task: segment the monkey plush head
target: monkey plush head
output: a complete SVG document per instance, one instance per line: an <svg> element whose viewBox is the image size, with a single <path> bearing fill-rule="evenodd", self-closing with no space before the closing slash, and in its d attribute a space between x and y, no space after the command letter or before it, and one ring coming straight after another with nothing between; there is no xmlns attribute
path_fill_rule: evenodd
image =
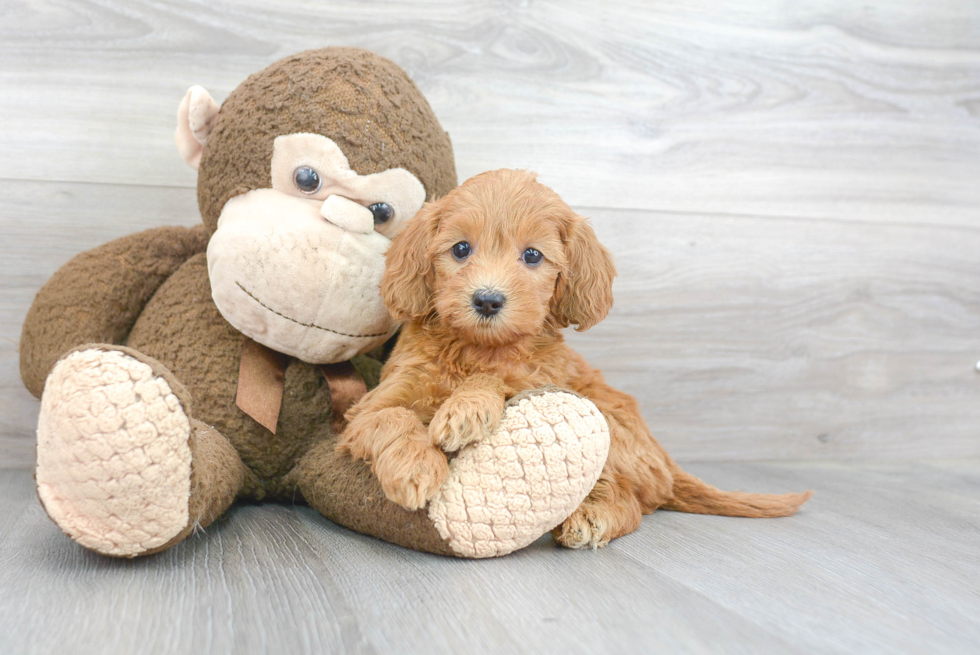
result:
<svg viewBox="0 0 980 655"><path fill-rule="evenodd" d="M400 67L368 51L345 48L325 48L290 56L247 78L220 107L202 87L191 87L178 110L177 144L186 162L199 170L198 197L204 224L212 233L207 254L213 300L226 320L245 335L270 348L310 363L338 362L382 344L397 329L378 294L385 254L391 240L426 201L442 196L457 184L451 144L424 97Z"/></svg>

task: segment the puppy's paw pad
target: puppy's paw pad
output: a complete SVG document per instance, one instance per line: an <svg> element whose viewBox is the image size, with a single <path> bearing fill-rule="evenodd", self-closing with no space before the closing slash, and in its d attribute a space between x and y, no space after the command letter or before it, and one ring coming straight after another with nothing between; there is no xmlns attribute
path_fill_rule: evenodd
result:
<svg viewBox="0 0 980 655"><path fill-rule="evenodd" d="M553 531L553 536L558 543L565 547L573 549L595 549L600 548L608 544L610 540L607 530L608 522L604 521L601 513L592 508L582 506Z"/></svg>
<svg viewBox="0 0 980 655"><path fill-rule="evenodd" d="M377 459L373 468L388 499L410 510L416 510L425 506L435 495L448 475L448 462L444 453L438 449L430 446L409 444L391 444Z"/></svg>

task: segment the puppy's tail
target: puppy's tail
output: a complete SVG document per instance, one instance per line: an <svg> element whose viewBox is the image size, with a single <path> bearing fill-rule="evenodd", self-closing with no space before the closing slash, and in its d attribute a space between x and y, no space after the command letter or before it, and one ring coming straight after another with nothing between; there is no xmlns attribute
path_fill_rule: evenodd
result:
<svg viewBox="0 0 980 655"><path fill-rule="evenodd" d="M722 491L675 466L672 472L674 479L674 498L666 503L661 508L680 512L755 518L767 518L793 515L812 495L812 490L799 493L767 494Z"/></svg>

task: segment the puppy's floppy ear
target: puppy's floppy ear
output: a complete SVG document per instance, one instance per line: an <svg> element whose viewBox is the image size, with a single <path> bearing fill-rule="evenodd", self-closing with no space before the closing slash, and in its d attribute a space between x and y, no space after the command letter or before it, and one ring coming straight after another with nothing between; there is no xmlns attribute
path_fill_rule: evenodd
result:
<svg viewBox="0 0 980 655"><path fill-rule="evenodd" d="M612 283L616 273L611 254L598 240L592 228L584 218L575 214L569 210L568 215L560 224L565 247L566 265L559 275L552 301L552 314L562 328L575 323L577 331L584 331L603 320L613 305Z"/></svg>
<svg viewBox="0 0 980 655"><path fill-rule="evenodd" d="M394 239L386 254L386 266L380 286L382 297L393 318L402 321L421 317L427 312L431 293L429 282L432 272L432 265L429 248L437 232L442 209L442 201L433 201L425 204L417 214Z"/></svg>

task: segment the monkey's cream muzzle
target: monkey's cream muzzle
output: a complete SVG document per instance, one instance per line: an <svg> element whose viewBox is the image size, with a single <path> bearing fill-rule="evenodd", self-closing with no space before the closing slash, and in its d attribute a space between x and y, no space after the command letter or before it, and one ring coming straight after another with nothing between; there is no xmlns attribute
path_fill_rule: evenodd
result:
<svg viewBox="0 0 980 655"><path fill-rule="evenodd" d="M227 201L207 250L208 267L214 302L223 316L233 327L265 346L310 363L327 363L345 360L380 345L395 332L395 326L380 296L379 289L390 239L374 230L370 210L341 196L331 196L324 201L296 197L273 189L258 189Z"/></svg>

